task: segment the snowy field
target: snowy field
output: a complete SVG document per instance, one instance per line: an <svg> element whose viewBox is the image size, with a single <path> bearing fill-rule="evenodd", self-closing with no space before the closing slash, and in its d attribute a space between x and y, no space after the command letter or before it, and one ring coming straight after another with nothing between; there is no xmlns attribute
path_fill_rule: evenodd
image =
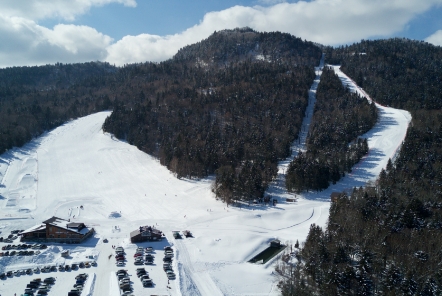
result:
<svg viewBox="0 0 442 296"><path fill-rule="evenodd" d="M58 279L48 295L66 295L75 282L75 275L84 272L91 274L82 295L107 296L120 295L117 282L115 260L108 255L113 254L112 244L125 247L128 260L125 267L131 275L135 295L278 295L277 279L273 274L275 258L263 265L246 263L256 254L267 247L270 241L276 238L285 243L305 240L311 223L325 226L328 217L330 192L350 189L375 179L388 160L394 157L404 138L411 118L408 112L379 106L380 118L376 126L364 136L368 138L370 153L342 181L321 192L310 192L296 196L297 202L287 203L284 199L295 197L284 190L284 176L289 160L281 162L277 179L267 192L279 200L276 206L252 205L234 209L216 200L211 190L212 178L197 180L178 180L155 159L133 147L102 132L101 127L109 112L101 112L69 122L61 126L20 148L14 149L0 156L0 236L6 237L13 229L26 229L54 216L84 223L96 230L96 235L80 245L52 244L39 255L0 257L0 272L41 266L97 260L98 266L73 271L55 272L45 274L16 276L0 281L0 295L20 295L32 278L52 276ZM143 288L135 273L132 257L137 246L129 242L129 233L141 225L154 225L166 234L166 241L137 244L154 247L155 265L144 265L154 283L153 288ZM300 141L293 144L293 157L305 148L305 139L312 114L320 71L318 67L317 77L312 87ZM173 265L178 277L169 283L162 269L163 248L166 244L174 247L175 255ZM173 239L172 230L191 230L194 238ZM363 92L336 67L340 78L355 91ZM61 252L68 249L72 252L68 258L61 257ZM102 243L105 237L109 243Z"/></svg>

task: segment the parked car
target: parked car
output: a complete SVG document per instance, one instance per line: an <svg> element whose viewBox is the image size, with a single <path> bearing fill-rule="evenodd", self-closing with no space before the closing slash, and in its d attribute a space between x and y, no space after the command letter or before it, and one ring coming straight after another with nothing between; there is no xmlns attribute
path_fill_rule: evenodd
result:
<svg viewBox="0 0 442 296"><path fill-rule="evenodd" d="M141 278L140 277L148 274L147 273L146 271L140 271L142 272L137 272L137 277Z"/></svg>
<svg viewBox="0 0 442 296"><path fill-rule="evenodd" d="M117 261L116 264L118 267L121 267L125 265L125 262L123 261Z"/></svg>
<svg viewBox="0 0 442 296"><path fill-rule="evenodd" d="M88 274L84 273L80 273L82 274L78 274L75 278L76 279L86 279L88 276Z"/></svg>
<svg viewBox="0 0 442 296"><path fill-rule="evenodd" d="M55 278L53 277L47 277L49 278L45 278L43 281L44 283L49 284L54 284L55 282Z"/></svg>
<svg viewBox="0 0 442 296"><path fill-rule="evenodd" d="M142 281L143 287L152 287L153 285L153 283L151 279L147 279Z"/></svg>

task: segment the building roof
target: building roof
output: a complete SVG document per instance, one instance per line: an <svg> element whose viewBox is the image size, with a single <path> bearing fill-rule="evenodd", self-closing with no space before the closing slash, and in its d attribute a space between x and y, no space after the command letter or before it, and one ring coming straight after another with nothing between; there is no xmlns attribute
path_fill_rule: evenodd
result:
<svg viewBox="0 0 442 296"><path fill-rule="evenodd" d="M73 232L78 233L83 235L89 232L90 229L85 226L85 227L79 230L78 231L78 226L83 224L84 226L84 223L77 222L77 223L67 220L60 218L54 216L49 219L45 221L43 221L43 223L48 224ZM71 226L73 225L78 225L76 226ZM70 228L73 227L75 228Z"/></svg>
<svg viewBox="0 0 442 296"><path fill-rule="evenodd" d="M46 224L39 224L27 229L20 233L22 234L29 233L37 231L42 231L46 229Z"/></svg>
<svg viewBox="0 0 442 296"><path fill-rule="evenodd" d="M54 217L52 217L47 220L42 222L42 223L46 224L50 224L58 226L57 225L57 224L65 222L69 222L69 221L64 219L53 216Z"/></svg>
<svg viewBox="0 0 442 296"><path fill-rule="evenodd" d="M161 236L162 232L159 230L152 227L148 231L148 226L144 226L137 229L131 232L130 235L131 238L136 236L143 232L149 231L150 232L154 235L159 236ZM143 231L140 231L140 228L142 228Z"/></svg>
<svg viewBox="0 0 442 296"><path fill-rule="evenodd" d="M78 222L71 222L65 225L69 228L77 228L81 226L84 226L84 223Z"/></svg>

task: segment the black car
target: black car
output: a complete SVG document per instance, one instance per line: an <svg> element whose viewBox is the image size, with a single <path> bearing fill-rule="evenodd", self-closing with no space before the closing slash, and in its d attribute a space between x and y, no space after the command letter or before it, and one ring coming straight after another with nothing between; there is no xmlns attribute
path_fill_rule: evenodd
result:
<svg viewBox="0 0 442 296"><path fill-rule="evenodd" d="M85 268L85 264L82 262L80 262L79 265L80 268Z"/></svg>
<svg viewBox="0 0 442 296"><path fill-rule="evenodd" d="M33 283L29 283L31 284L27 284L26 287L26 288L31 289L35 289L39 287L39 284Z"/></svg>
<svg viewBox="0 0 442 296"><path fill-rule="evenodd" d="M45 283L53 284L55 282L55 278L53 277L50 277L46 278L42 281Z"/></svg>
<svg viewBox="0 0 442 296"><path fill-rule="evenodd" d="M153 283L151 279L147 279L149 280L144 280L142 281L143 287L152 287L153 285Z"/></svg>
<svg viewBox="0 0 442 296"><path fill-rule="evenodd" d="M74 278L78 280L79 279L85 279L83 280L87 279L88 275L85 273L81 273L83 274L79 274Z"/></svg>
<svg viewBox="0 0 442 296"><path fill-rule="evenodd" d="M5 274L4 272L0 274L0 279L5 279L6 277L6 272Z"/></svg>

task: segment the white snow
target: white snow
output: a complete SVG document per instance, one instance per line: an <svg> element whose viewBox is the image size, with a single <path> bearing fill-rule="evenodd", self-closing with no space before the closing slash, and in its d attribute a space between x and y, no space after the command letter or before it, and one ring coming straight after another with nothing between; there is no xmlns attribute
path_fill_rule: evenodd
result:
<svg viewBox="0 0 442 296"><path fill-rule="evenodd" d="M401 145L411 118L408 112L378 105L381 118L374 128L364 136L368 138L370 153L342 181L321 192L309 192L296 196L297 201L292 203L285 202L285 198L295 196L284 191L284 174L290 160L281 162L277 179L266 193L278 199L277 206L247 205L237 208L228 207L216 199L211 191L212 177L200 180L179 180L152 157L102 131L101 125L110 112L101 112L66 123L19 149L14 149L0 156L0 236L6 236L14 229L27 229L53 216L85 223L96 230L96 235L81 245L52 244L38 256L15 257L0 257L0 271L16 270L30 267L96 260L99 266L75 271L15 277L0 281L0 295L21 295L30 279L37 277L55 276L57 280L51 291L50 295L66 295L75 282L75 275L82 272L90 273L83 295L106 296L119 295L114 258L108 258L113 252L112 245L124 246L129 259L125 267L131 275L135 294L182 295L278 295L277 279L273 274L273 259L263 265L246 263L256 254L267 247L271 240L277 238L283 243L305 240L311 222L325 227L328 216L330 193L362 185L375 178ZM136 268L132 259L136 246L129 242L129 233L142 225L154 225L166 234L166 241L137 244L154 247L155 265L144 265L154 282L154 288L144 288L134 273ZM169 284L162 268L163 248L171 244L176 252L173 265L178 277ZM313 85L300 142L293 143L293 156L305 148L305 139L312 114L318 77ZM195 237L174 240L172 230L190 230ZM362 92L336 68L339 77L355 91ZM61 252L66 249L71 250L68 258L61 257ZM102 243L105 237L109 243ZM316 69L319 76L321 68Z"/></svg>

